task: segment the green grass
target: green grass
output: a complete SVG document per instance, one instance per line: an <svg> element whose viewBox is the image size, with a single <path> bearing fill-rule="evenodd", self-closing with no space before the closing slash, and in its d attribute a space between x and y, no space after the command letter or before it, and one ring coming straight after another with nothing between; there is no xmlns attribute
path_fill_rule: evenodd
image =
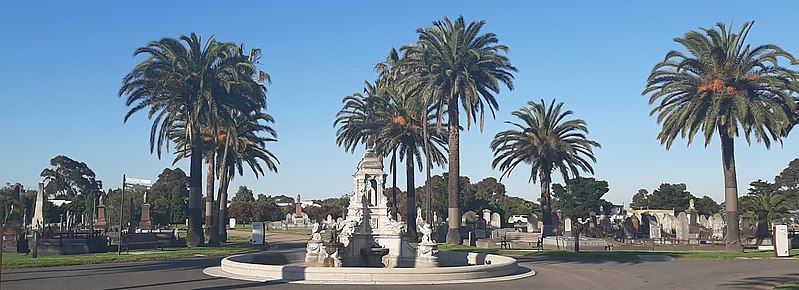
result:
<svg viewBox="0 0 799 290"><path fill-rule="evenodd" d="M603 260L629 262L633 262L638 260L638 255L666 255L678 259L713 260L748 259L769 259L774 258L773 251L748 251L744 253L710 252L712 251L678 252L638 251L583 251L579 252L565 251L555 251L549 250L541 251L521 250L487 249L459 245L457 246L439 245L439 250L473 252L492 254L496 254L513 257L534 257L538 256L543 257L579 261L594 261ZM799 249L795 249L791 251L791 258L799 257Z"/></svg>
<svg viewBox="0 0 799 290"><path fill-rule="evenodd" d="M799 289L799 280L794 280L796 281L790 281L777 286L773 289Z"/></svg>
<svg viewBox="0 0 799 290"><path fill-rule="evenodd" d="M129 253L124 252L118 256L116 252L106 253L98 253L74 255L41 255L35 259L26 254L14 253L3 253L2 260L2 265L3 269L14 269L44 267L76 265L129 262L171 260L196 258L199 257L218 257L250 252L266 250L268 245L252 245L247 239L235 237L229 237L229 242L223 246L219 247L175 248L165 248L164 251L144 250L133 250Z"/></svg>

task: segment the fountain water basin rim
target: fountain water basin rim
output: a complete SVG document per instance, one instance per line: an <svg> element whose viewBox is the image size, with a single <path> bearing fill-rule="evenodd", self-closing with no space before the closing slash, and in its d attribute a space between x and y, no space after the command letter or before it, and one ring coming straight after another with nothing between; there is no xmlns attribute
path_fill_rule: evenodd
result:
<svg viewBox="0 0 799 290"><path fill-rule="evenodd" d="M308 267L297 264L271 265L253 262L260 253L251 253L227 257L222 260L221 266L208 268L204 271L207 275L242 280L268 282L308 284L334 284L397 285L420 284L448 284L490 282L513 280L528 277L535 275L535 271L531 269L520 267L515 259L508 257L497 255L478 253L439 251L437 256L442 267L428 268L378 268L356 267Z"/></svg>

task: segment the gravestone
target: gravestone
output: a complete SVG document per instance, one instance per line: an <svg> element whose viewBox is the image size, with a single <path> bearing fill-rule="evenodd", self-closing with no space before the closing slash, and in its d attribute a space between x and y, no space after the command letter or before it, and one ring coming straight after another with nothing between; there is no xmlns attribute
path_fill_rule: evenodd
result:
<svg viewBox="0 0 799 290"><path fill-rule="evenodd" d="M437 212L433 211L433 221L432 225L438 224L439 222L438 215L437 217Z"/></svg>
<svg viewBox="0 0 799 290"><path fill-rule="evenodd" d="M596 216L596 212L592 211L590 211L589 214L589 228L595 228L596 226L597 220Z"/></svg>
<svg viewBox="0 0 799 290"><path fill-rule="evenodd" d="M338 224L342 224L344 220L343 221L343 217L339 217L336 219L336 223Z"/></svg>
<svg viewBox="0 0 799 290"><path fill-rule="evenodd" d="M462 222L466 224L470 224L473 225L477 223L477 220L478 218L475 212L473 211L466 211L462 216Z"/></svg>
<svg viewBox="0 0 799 290"><path fill-rule="evenodd" d="M656 216L649 216L648 218L649 232L649 237L652 239L660 239L662 236L662 228L658 219Z"/></svg>
<svg viewBox="0 0 799 290"><path fill-rule="evenodd" d="M611 222L608 216L603 215L600 219L599 226L603 229L607 229L611 227Z"/></svg>
<svg viewBox="0 0 799 290"><path fill-rule="evenodd" d="M40 229L44 226L45 220L44 222L43 210L44 196L43 198L44 192L44 183L39 183L36 197L34 215L33 214L32 225L33 229Z"/></svg>
<svg viewBox="0 0 799 290"><path fill-rule="evenodd" d="M477 230L475 230L474 233L476 239L483 239L487 238L487 234L485 230L479 229Z"/></svg>
<svg viewBox="0 0 799 290"><path fill-rule="evenodd" d="M624 221L622 226L623 228L624 234L626 238L633 238L634 232L634 230L632 224L632 219L631 217L627 217Z"/></svg>
<svg viewBox="0 0 799 290"><path fill-rule="evenodd" d="M720 213L716 213L710 218L711 222L710 223L710 227L712 230L712 235L713 239L719 240L723 240L724 236L724 231L725 223L724 219Z"/></svg>
<svg viewBox="0 0 799 290"><path fill-rule="evenodd" d="M699 215L698 224L706 228L710 228L709 220L707 216L703 215Z"/></svg>
<svg viewBox="0 0 799 290"><path fill-rule="evenodd" d="M695 204L694 199L690 199L689 202L689 208L685 210L689 223L689 227L694 227L697 225L698 217L697 219L698 214L697 210L695 208Z"/></svg>
<svg viewBox="0 0 799 290"><path fill-rule="evenodd" d="M150 205L147 199L147 195L146 191L143 195L143 202L141 206L141 218L139 224L139 228L141 229L148 230L152 230L152 225L150 217Z"/></svg>
<svg viewBox="0 0 799 290"><path fill-rule="evenodd" d="M237 224L237 220L234 218L229 218L228 228L231 229L235 228Z"/></svg>
<svg viewBox="0 0 799 290"><path fill-rule="evenodd" d="M537 216L534 214L529 214L528 216L527 231L532 233L533 232L538 232L539 230L538 222L539 223Z"/></svg>
<svg viewBox="0 0 799 290"><path fill-rule="evenodd" d="M103 195L102 192L99 197L99 200L96 211L97 215L96 217L95 228L98 229L105 230L107 225L106 214Z"/></svg>
<svg viewBox="0 0 799 290"><path fill-rule="evenodd" d="M502 227L500 214L495 212L496 213L492 213L490 219L491 222L490 223L491 228L493 228L498 229Z"/></svg>
<svg viewBox="0 0 799 290"><path fill-rule="evenodd" d="M677 222L675 226L675 232L677 240L682 240L686 241L689 240L689 236L690 226L688 218L686 212L680 212L677 218Z"/></svg>
<svg viewBox="0 0 799 290"><path fill-rule="evenodd" d="M488 226L489 225L491 224L491 215L492 213L490 209L483 209L482 212L482 218Z"/></svg>
<svg viewBox="0 0 799 290"><path fill-rule="evenodd" d="M756 234L756 238L760 240L763 239L768 238L770 234L768 223L768 211L763 210L756 211L757 219Z"/></svg>
<svg viewBox="0 0 799 290"><path fill-rule="evenodd" d="M327 224L331 224L333 223L333 219L331 215L329 213L326 217L326 222Z"/></svg>
<svg viewBox="0 0 799 290"><path fill-rule="evenodd" d="M11 199L11 209L5 218L5 225L3 226L2 243L3 251L16 252L23 251L25 247L23 243L25 236L21 230L23 217L21 207L22 207L21 196L22 187L17 184L12 192Z"/></svg>
<svg viewBox="0 0 799 290"><path fill-rule="evenodd" d="M634 234L636 234L640 231L641 225L641 221L637 214L633 214L630 218L631 219L631 223L632 229Z"/></svg>
<svg viewBox="0 0 799 290"><path fill-rule="evenodd" d="M571 218L567 217L563 220L564 228L564 236L570 236L570 234L572 231L572 222Z"/></svg>

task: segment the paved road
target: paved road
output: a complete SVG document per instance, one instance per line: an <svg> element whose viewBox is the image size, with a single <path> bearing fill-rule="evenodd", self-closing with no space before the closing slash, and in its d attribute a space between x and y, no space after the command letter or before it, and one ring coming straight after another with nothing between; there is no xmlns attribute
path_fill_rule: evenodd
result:
<svg viewBox="0 0 799 290"><path fill-rule="evenodd" d="M485 289L489 287L496 289L528 289L532 288L555 289L699 289L759 288L768 289L785 281L799 279L799 260L752 260L644 262L628 263L609 261L591 261L583 262L563 261L538 257L521 260L521 265L535 269L538 275L524 279L498 283L436 286L435 289ZM317 286L241 281L212 277L203 274L202 269L219 264L220 258L175 261L92 265L33 269L10 270L2 275L2 289L131 289L143 288L158 289L252 289L256 288L279 289L368 289L364 286ZM274 235L270 241L283 240L283 246L299 246L297 238ZM379 289L409 289L417 287L399 286L380 286Z"/></svg>

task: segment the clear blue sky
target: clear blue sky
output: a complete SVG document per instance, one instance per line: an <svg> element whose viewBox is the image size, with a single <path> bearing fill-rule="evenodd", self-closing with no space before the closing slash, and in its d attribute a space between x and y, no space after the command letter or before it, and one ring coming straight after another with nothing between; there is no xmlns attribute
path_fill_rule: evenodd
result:
<svg viewBox="0 0 799 290"><path fill-rule="evenodd" d="M492 157L488 144L495 133L504 129L510 113L532 99L557 98L589 123L591 137L604 145L597 153L596 176L611 183L610 201L627 203L638 188L655 189L661 182L685 183L694 195L708 195L720 202L723 190L719 144L716 140L707 150L701 143L686 147L683 141L667 152L656 139L658 127L641 92L649 69L669 51L679 47L671 40L689 30L721 22L757 20L749 39L753 44L775 43L799 55L797 1L777 1L755 6L752 1L630 1L626 3L591 1L567 3L520 1L505 4L489 1L418 1L384 2L370 1L268 2L140 1L129 2L101 1L75 3L26 1L3 1L0 5L0 123L3 129L0 182L19 182L33 188L51 157L61 153L89 164L108 187L119 187L121 175L154 179L163 168L171 165L171 155L159 160L149 153L148 136L150 123L143 114L135 116L126 124L121 121L126 109L116 94L122 78L142 58L132 58L134 49L156 39L195 32L264 49L263 69L272 75L274 84L269 87L269 113L276 117L280 141L270 149L280 157L280 172L256 179L250 174L236 179L233 188L244 183L260 194L302 194L304 198L333 197L352 190L351 176L360 153L349 155L335 145L332 122L342 97L361 89L363 81L374 79L373 67L390 49L415 41L415 29L447 16L487 20L485 31L495 32L510 49L510 59L520 70L515 79L516 90L499 94L500 110L496 120L488 120L484 133L474 130L462 134L462 173L476 180L500 174L489 167ZM751 180L771 179L797 155L799 136L795 135L767 152L760 143L749 147L740 139L737 146L739 188L744 191ZM504 181L510 194L533 200L540 194L537 186L527 183L529 170L522 168ZM187 170L187 161L176 164Z"/></svg>

